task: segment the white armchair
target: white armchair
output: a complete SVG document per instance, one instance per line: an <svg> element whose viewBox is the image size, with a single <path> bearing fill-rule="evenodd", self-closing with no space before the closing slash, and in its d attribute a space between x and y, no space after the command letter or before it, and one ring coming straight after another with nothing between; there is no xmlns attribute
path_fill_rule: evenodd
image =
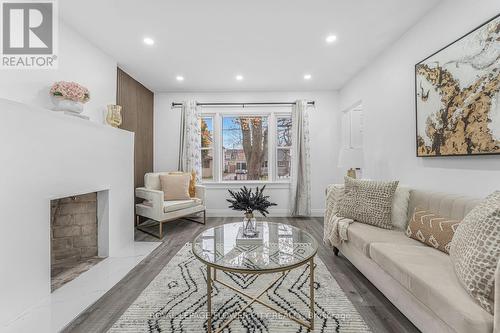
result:
<svg viewBox="0 0 500 333"><path fill-rule="evenodd" d="M136 188L135 193L136 197L140 198L145 200L136 205L136 228L153 236L161 239L163 236L163 223L179 219L184 219L195 222L205 224L206 220L205 193L205 187L200 185L196 185L196 197L188 200L176 200L164 201L164 193L161 189L160 174L166 174L167 172L160 173L146 173L145 178L144 187ZM159 234L155 234L144 227L150 227L153 223L159 225ZM199 221L191 217L192 215L203 213L203 220ZM140 218L141 216L147 219L146 221L141 223Z"/></svg>

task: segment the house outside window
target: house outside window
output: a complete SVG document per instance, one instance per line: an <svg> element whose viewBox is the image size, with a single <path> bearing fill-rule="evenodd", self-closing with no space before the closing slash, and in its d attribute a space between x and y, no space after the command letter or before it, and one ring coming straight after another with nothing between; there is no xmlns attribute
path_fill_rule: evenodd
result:
<svg viewBox="0 0 500 333"><path fill-rule="evenodd" d="M276 152L277 160L277 179L289 179L291 175L291 157L292 139L291 135L292 127L292 120L291 116L281 116L277 118L277 132L276 130L277 138Z"/></svg>

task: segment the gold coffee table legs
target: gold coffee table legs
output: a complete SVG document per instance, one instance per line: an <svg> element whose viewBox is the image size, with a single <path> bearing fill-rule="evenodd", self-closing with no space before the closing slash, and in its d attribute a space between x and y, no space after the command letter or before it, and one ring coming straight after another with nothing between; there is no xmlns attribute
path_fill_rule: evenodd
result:
<svg viewBox="0 0 500 333"><path fill-rule="evenodd" d="M208 316L207 321L207 332L211 333L212 322L211 324L212 312L211 304L212 284L212 280L211 273L212 269L211 267L207 265L207 312Z"/></svg>
<svg viewBox="0 0 500 333"><path fill-rule="evenodd" d="M207 311L208 315L207 324L207 332L212 333L212 284L216 282L226 287L243 296L247 297L250 301L235 314L216 330L215 333L221 332L235 319L239 317L243 311L254 303L258 303L307 328L312 331L314 327L314 273L315 267L314 262L314 258L312 258L308 261L310 270L309 281L310 300L309 307L309 322L307 322L297 318L281 309L273 305L266 303L259 298L275 285L275 283L284 277L287 271L281 271L282 274L275 279L262 291L257 296L253 296L241 291L226 283L217 279L216 273L216 269L207 265ZM250 270L247 274L252 274Z"/></svg>

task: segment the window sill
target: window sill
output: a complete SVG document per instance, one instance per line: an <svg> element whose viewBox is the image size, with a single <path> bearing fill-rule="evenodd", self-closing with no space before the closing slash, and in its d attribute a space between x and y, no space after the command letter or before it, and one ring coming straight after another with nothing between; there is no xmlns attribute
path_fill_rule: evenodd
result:
<svg viewBox="0 0 500 333"><path fill-rule="evenodd" d="M200 184L209 188L219 189L218 188L226 189L230 188L231 189L235 188L238 189L245 186L252 188L256 186L261 186L265 185L267 189L287 189L291 186L289 181L230 181L226 181L222 182L203 182Z"/></svg>

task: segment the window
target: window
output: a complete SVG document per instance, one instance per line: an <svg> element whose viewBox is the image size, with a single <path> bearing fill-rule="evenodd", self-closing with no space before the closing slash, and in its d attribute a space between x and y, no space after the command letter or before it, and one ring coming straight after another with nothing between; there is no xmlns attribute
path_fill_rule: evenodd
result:
<svg viewBox="0 0 500 333"><path fill-rule="evenodd" d="M251 117L245 116L223 116L222 121L223 165L223 171L222 180L227 181L252 180L262 180L264 181L268 179L268 171L264 164L268 159L268 118L264 116L255 116Z"/></svg>
<svg viewBox="0 0 500 333"><path fill-rule="evenodd" d="M292 144L291 140L292 120L290 116L278 116L277 119L277 142L276 148L277 162L277 179L289 179L291 170L291 150Z"/></svg>
<svg viewBox="0 0 500 333"><path fill-rule="evenodd" d="M200 117L201 139L202 180L214 180L214 142L213 117Z"/></svg>
<svg viewBox="0 0 500 333"><path fill-rule="evenodd" d="M261 108L253 113L249 110L223 110L215 112L204 112L200 119L201 125L202 146L201 150L203 174L203 182L231 182L252 181L256 182L279 181L288 181L291 173L291 128L292 120L289 112L263 112Z"/></svg>

